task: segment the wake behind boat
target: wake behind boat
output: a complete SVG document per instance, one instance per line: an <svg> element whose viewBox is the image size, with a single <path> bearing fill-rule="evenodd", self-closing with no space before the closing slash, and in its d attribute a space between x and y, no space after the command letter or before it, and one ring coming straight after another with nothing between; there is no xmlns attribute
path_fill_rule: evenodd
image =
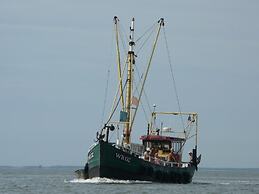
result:
<svg viewBox="0 0 259 194"><path fill-rule="evenodd" d="M97 177L102 177L121 180L133 180L161 182L180 183L190 183L201 159L201 156L197 157L198 127L198 114L194 112L161 112L156 110L155 104L151 113L151 118L147 125L145 135L140 136L141 144L131 143L131 135L136 129L133 127L139 106L141 105L144 88L151 64L161 30L165 25L163 17L156 24L156 33L150 56L144 72L139 80L140 84L135 84L134 78L134 74L136 67L135 60L137 56L135 52L136 41L135 40L135 22L133 17L131 22L129 39L128 41L129 47L125 61L124 67L122 68L119 41L119 19L115 15L114 20L116 40L118 79L119 85L110 116L102 129L97 133L96 142L89 148L88 155L88 160L84 168L76 171L77 178L87 179ZM177 131L172 127L164 127L167 120L172 121L172 117L180 118L183 121L186 117L186 123L182 122L183 124L181 131ZM189 140L193 140L192 152L188 152L190 159L184 162L184 149ZM110 142L109 137L110 133L115 133L119 134L121 128L123 132L121 139L118 134L115 142ZM117 111L119 119L114 119ZM158 118L166 118L159 123Z"/></svg>

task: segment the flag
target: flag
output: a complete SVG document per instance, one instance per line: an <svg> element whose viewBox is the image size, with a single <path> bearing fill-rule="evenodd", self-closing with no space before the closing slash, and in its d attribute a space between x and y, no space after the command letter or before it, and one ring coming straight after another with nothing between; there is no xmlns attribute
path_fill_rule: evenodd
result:
<svg viewBox="0 0 259 194"><path fill-rule="evenodd" d="M138 106L139 102L139 100L137 98L133 96L132 99L132 103L131 101L132 105L137 106Z"/></svg>

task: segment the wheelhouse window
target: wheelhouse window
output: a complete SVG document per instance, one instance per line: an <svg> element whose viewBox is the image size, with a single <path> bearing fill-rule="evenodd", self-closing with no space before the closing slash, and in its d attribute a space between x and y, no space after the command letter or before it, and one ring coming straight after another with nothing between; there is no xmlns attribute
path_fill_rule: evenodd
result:
<svg viewBox="0 0 259 194"><path fill-rule="evenodd" d="M182 141L178 141L176 142L172 142L172 148L173 148L175 152L180 153L181 153L182 143Z"/></svg>
<svg viewBox="0 0 259 194"><path fill-rule="evenodd" d="M156 149L166 151L170 151L171 147L171 142L169 141L144 141L144 145L146 149L147 147Z"/></svg>

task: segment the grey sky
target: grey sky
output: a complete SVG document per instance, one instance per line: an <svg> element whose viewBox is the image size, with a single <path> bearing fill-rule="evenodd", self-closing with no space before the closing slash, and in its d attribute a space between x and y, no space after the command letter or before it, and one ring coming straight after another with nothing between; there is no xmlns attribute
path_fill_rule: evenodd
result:
<svg viewBox="0 0 259 194"><path fill-rule="evenodd" d="M120 1L79 1L60 0L54 1L48 0L36 1L0 0L0 7L0 157L0 165L84 165L88 148L92 143L101 120L106 73L109 65L113 25L112 20L114 15L118 15L124 27L128 27L131 16L136 18L136 30L141 30L139 34L161 17L165 17L167 34L172 54L178 90L183 111L197 111L200 115L200 125L199 150L203 155L202 167L259 167L258 142L259 130L257 122L259 103L259 61L258 57L259 49L259 2L255 0L183 1L132 1L132 3ZM153 72L165 71L158 66L153 66ZM156 103L163 107L164 96Z"/></svg>

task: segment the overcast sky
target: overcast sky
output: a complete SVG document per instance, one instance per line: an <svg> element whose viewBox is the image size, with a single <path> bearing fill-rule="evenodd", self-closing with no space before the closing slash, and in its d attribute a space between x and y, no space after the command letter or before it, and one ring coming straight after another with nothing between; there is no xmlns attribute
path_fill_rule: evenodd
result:
<svg viewBox="0 0 259 194"><path fill-rule="evenodd" d="M259 129L258 125L259 93L259 2L255 0L181 1L166 0L162 1L125 1L49 0L0 0L0 165L84 165L89 147L92 143L101 120L107 71L110 64L113 23L113 16L117 14L126 30L132 17L136 17L136 29L142 32L161 17L165 17L166 25L166 30L171 51L178 91L183 111L194 111L199 113L200 134L199 139L199 151L203 156L201 166L206 167L259 167ZM161 107L165 107L164 101L169 100L166 95L154 102ZM158 66L153 66L153 74L158 77L164 70ZM146 133L144 128L140 133Z"/></svg>

